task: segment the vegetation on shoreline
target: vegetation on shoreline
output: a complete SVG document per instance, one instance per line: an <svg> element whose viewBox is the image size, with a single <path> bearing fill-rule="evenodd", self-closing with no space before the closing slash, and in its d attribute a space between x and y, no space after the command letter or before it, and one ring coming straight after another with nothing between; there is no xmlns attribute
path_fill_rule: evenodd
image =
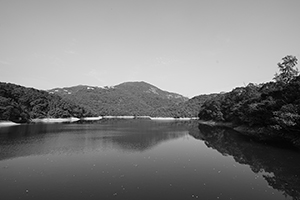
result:
<svg viewBox="0 0 300 200"><path fill-rule="evenodd" d="M213 120L219 122L231 122L239 130L248 134L264 140L273 140L284 139L300 146L300 78L297 67L295 67L297 63L297 58L293 56L287 56L283 58L281 63L278 63L279 73L276 73L274 79L276 81L257 85L251 83L245 87L239 87L234 89L230 92L224 94L220 94L204 103L201 108L198 116L202 120Z"/></svg>
<svg viewBox="0 0 300 200"><path fill-rule="evenodd" d="M136 83L125 83L113 88L92 88L87 86L61 89L62 93L59 96L55 93L56 89L51 92L42 91L13 84L0 82L0 120L10 121L20 123L27 123L36 118L61 118L74 117L81 118L90 116L111 115L145 115L155 117L195 117L198 113L199 120L212 121L217 122L217 124L228 124L240 132L250 135L262 140L286 140L300 147L300 78L298 70L296 66L298 59L293 56L285 56L279 64L278 62L279 72L274 75L274 81L262 84L250 84L244 87L238 87L227 93L204 95L200 95L188 100L182 96L174 93L169 93L144 82Z"/></svg>
<svg viewBox="0 0 300 200"><path fill-rule="evenodd" d="M37 118L61 118L76 117L78 118L96 116L140 116L163 117L173 117L177 118L188 117L196 117L201 106L205 101L216 96L218 94L200 95L193 98L189 99L177 94L164 91L152 85L142 82L132 82L124 83L114 87L109 88L105 88L85 86L79 86L68 88L58 88L48 91L44 91L28 88L13 84L0 82L0 120L17 122L18 123L27 123Z"/></svg>
<svg viewBox="0 0 300 200"><path fill-rule="evenodd" d="M156 111L151 113L152 116L171 117L179 118L182 117L197 117L198 114L201 107L206 101L211 99L218 95L219 94L209 94L207 95L199 95L192 98L187 101L177 104L171 106L167 106L161 107L155 110Z"/></svg>
<svg viewBox="0 0 300 200"><path fill-rule="evenodd" d="M65 88L55 88L47 92L56 94L67 100L72 101L77 104L91 110L99 116L126 116L130 115L139 116L166 117L170 117L170 114L159 110L162 108L167 107L175 107L189 99L179 94L164 91L151 84L144 82L127 82L111 87L107 87L77 86Z"/></svg>
<svg viewBox="0 0 300 200"><path fill-rule="evenodd" d="M71 101L92 111L99 116L140 116L163 117L173 117L177 118L184 117L197 117L201 105L206 101L216 96L217 94L200 95L189 99L179 94L174 93L161 90L155 86L145 82L127 82L111 87L103 87L82 86L84 85L61 88L55 88L47 92L56 94L69 101Z"/></svg>
<svg viewBox="0 0 300 200"><path fill-rule="evenodd" d="M26 87L21 86L9 83L0 82L0 120L10 121L20 123L26 123L31 121L31 119L40 118L47 118L70 117L77 117L94 116L94 114L86 109L71 102L63 99L56 95L49 94L48 92Z"/></svg>

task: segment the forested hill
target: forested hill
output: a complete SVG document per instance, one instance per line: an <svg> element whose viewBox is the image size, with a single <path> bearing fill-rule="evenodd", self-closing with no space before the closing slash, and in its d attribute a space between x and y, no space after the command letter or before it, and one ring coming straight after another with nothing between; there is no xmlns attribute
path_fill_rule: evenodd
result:
<svg viewBox="0 0 300 200"><path fill-rule="evenodd" d="M161 107L155 110L154 115L160 116L173 117L197 117L201 108L202 105L207 101L214 98L222 94L205 94L203 95L199 95L192 98L187 101L174 105Z"/></svg>
<svg viewBox="0 0 300 200"><path fill-rule="evenodd" d="M200 107L199 118L203 120L210 120L222 122L230 122L241 131L246 132L251 135L260 139L267 140L273 139L280 140L284 139L300 146L300 78L298 70L296 67L297 61L296 57L292 56L287 56L283 58L281 63L278 63L279 73L275 74L274 81L258 85L254 84L250 84L245 87L240 87L236 88L230 92L215 97L207 101Z"/></svg>
<svg viewBox="0 0 300 200"><path fill-rule="evenodd" d="M7 120L15 122L28 122L32 119L39 118L55 118L78 117L109 115L117 116L120 115L130 115L160 117L196 117L202 104L206 101L216 96L218 94L206 95L200 95L190 99L178 94L164 91L150 84L143 82L128 82L117 85L113 87L95 87L82 85L71 87L61 88L57 88L47 91L43 91L25 87L9 83L4 83L0 82L0 120Z"/></svg>
<svg viewBox="0 0 300 200"><path fill-rule="evenodd" d="M49 117L53 118L64 117L76 117L93 116L94 114L83 107L79 106L72 102L66 100L57 95L49 94L48 92L26 87L21 86L9 83L0 82L0 120L7 120L15 122L28 122L32 119L37 118L44 118Z"/></svg>
<svg viewBox="0 0 300 200"><path fill-rule="evenodd" d="M158 111L162 108L173 108L174 110L178 109L178 105L182 103L187 102L188 98L178 94L165 91L162 90L157 87L145 82L126 82L112 87L97 87L80 85L78 86L61 88L57 88L47 91L52 94L57 94L68 100L73 101L84 107L88 108L99 115L136 115L141 116L145 115L150 116L165 116L170 117L169 113Z"/></svg>

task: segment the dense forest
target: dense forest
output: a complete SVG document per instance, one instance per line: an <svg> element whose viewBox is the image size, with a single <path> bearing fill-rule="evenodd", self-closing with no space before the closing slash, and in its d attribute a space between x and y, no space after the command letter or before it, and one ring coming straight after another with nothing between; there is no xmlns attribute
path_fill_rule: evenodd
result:
<svg viewBox="0 0 300 200"><path fill-rule="evenodd" d="M202 105L207 101L219 95L219 94L207 94L203 95L199 95L192 98L184 102L183 102L169 106L165 106L158 108L153 112L152 111L151 116L173 117L177 118L184 117L197 117L197 116Z"/></svg>
<svg viewBox="0 0 300 200"><path fill-rule="evenodd" d="M190 99L178 94L164 91L154 86L144 82L127 82L116 86L103 88L99 87L85 86L82 85L68 88L57 88L47 91L43 91L24 87L9 83L0 83L0 120L7 120L15 122L28 122L32 119L39 118L59 118L74 117L97 116L105 116L109 115L118 116L130 115L158 117L196 117L202 104L206 101L216 96L218 94L200 95Z"/></svg>
<svg viewBox="0 0 300 200"><path fill-rule="evenodd" d="M60 88L55 88L47 92L59 95L64 99L68 100L87 108L100 116L110 115L115 116L129 115L159 117L197 117L201 106L204 102L218 95L218 94L199 95L189 99L179 94L164 91L148 83L142 82L127 82L111 87L98 87L79 85L79 86Z"/></svg>
<svg viewBox="0 0 300 200"><path fill-rule="evenodd" d="M300 77L296 65L298 61L295 56L285 56L279 64L278 62L279 72L274 75L274 81L262 84L253 84L251 83L244 87L238 87L227 93L205 95L201 95L188 99L180 95L163 91L152 85L142 82L136 82L124 83L112 88L101 88L85 86L79 86L70 88L54 89L51 91L44 91L28 88L13 84L0 82L0 120L7 120L15 122L29 122L33 119L38 118L79 117L106 115L143 115L165 117L193 117L198 116L202 120L210 120L222 123L231 124L235 129L263 140L277 139L284 139L300 147Z"/></svg>
<svg viewBox="0 0 300 200"><path fill-rule="evenodd" d="M168 117L173 116L173 113L177 113L178 108L181 108L181 104L189 100L187 98L178 94L165 91L145 82L127 82L111 87L104 87L83 86L83 85L71 87L57 88L50 90L47 92L59 95L64 99L68 100L91 110L99 116L103 115L104 116L110 115L115 116L133 115L139 116ZM197 116L198 112L193 113Z"/></svg>
<svg viewBox="0 0 300 200"><path fill-rule="evenodd" d="M256 137L263 140L268 139L280 140L283 139L292 142L298 146L300 145L300 78L298 70L296 67L297 59L295 56L287 56L282 59L282 62L278 63L279 73L275 73L274 81L262 84L250 84L245 87L239 87L234 89L230 92L224 94L220 94L213 98L207 101L200 107L199 118L203 120L211 120L223 123L224 122L230 122L237 130Z"/></svg>
<svg viewBox="0 0 300 200"><path fill-rule="evenodd" d="M57 95L53 95L48 93L48 92L25 87L9 83L0 82L0 120L7 120L15 122L22 123L30 122L31 119L38 118L43 118L50 117L48 118L67 117L76 117L93 116L93 113L84 108L73 103L63 99Z"/></svg>

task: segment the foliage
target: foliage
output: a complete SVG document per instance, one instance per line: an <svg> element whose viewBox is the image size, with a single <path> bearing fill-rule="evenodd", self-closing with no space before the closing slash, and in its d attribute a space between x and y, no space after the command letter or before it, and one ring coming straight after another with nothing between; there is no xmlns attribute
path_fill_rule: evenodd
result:
<svg viewBox="0 0 300 200"><path fill-rule="evenodd" d="M190 99L177 94L164 91L152 85L142 82L127 82L114 87L105 87L107 88L84 86L83 85L67 88L56 88L49 91L41 91L30 88L26 88L11 84L2 83L0 89L7 92L1 92L0 99L1 119L21 122L26 122L31 119L35 118L54 117L67 117L72 116L77 117L89 115L125 115L169 117L196 117L202 104L207 100L217 96L217 94L205 95L200 95Z"/></svg>
<svg viewBox="0 0 300 200"><path fill-rule="evenodd" d="M199 109L193 106L190 106L190 103L197 104L195 99L187 100L189 99L180 95L162 90L150 84L143 82L127 82L116 86L103 88L99 87L83 86L78 86L66 88L56 88L49 91L49 92L57 94L66 99L77 103L82 106L90 109L98 115L127 115L168 117L175 116L173 117L190 116L197 116Z"/></svg>
<svg viewBox="0 0 300 200"><path fill-rule="evenodd" d="M297 62L296 58L292 56L286 56L283 60L283 62L278 64L281 73L276 75L275 78L276 82L269 82L261 85L250 84L245 87L236 88L230 92L229 92L207 101L203 104L198 115L200 119L207 120L211 120L223 122L230 122L237 126L243 126L255 128L262 128L267 131L261 134L270 134L271 131L275 137L287 139L295 143L300 143L300 76L295 76L298 74L298 70L294 69Z"/></svg>
<svg viewBox="0 0 300 200"><path fill-rule="evenodd" d="M0 82L0 120L6 120L23 123L28 122L32 119L36 118L55 117L79 117L88 116L93 114L82 107L68 101L64 100L60 97L56 95L49 94L48 92L34 89L32 88L28 88L13 84Z"/></svg>
<svg viewBox="0 0 300 200"><path fill-rule="evenodd" d="M207 95L202 95L196 96L192 98L187 101L177 104L175 104L171 106L165 106L157 109L150 115L152 116L171 117L179 118L180 117L197 117L198 114L200 109L204 102L205 102L210 99L214 98L219 95L217 94L211 94Z"/></svg>
<svg viewBox="0 0 300 200"><path fill-rule="evenodd" d="M278 63L278 65L280 73L276 73L274 79L277 82L288 83L299 74L299 72L297 68L294 66L296 66L298 61L296 57L294 56L288 55L281 60L284 60L280 63Z"/></svg>

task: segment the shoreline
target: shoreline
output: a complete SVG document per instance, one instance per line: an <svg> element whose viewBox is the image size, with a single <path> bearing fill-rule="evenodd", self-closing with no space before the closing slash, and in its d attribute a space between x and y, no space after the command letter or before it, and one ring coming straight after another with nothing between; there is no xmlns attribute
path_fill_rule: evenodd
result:
<svg viewBox="0 0 300 200"><path fill-rule="evenodd" d="M198 118L197 117L185 118L164 117L159 117L141 116L99 116L97 117L91 117L77 118L73 117L69 118L41 118L33 119L32 118L31 123L60 123L71 122L69 123L80 121L99 121L103 119L148 119L154 121L181 121L198 120Z"/></svg>
<svg viewBox="0 0 300 200"><path fill-rule="evenodd" d="M71 117L69 118L45 118L39 119L41 118L33 119L32 118L31 122L36 123L56 123L71 122L75 122L80 120L79 118Z"/></svg>
<svg viewBox="0 0 300 200"><path fill-rule="evenodd" d="M21 124L10 121L0 121L0 127L3 127L16 126Z"/></svg>
<svg viewBox="0 0 300 200"><path fill-rule="evenodd" d="M199 120L199 118L197 117L179 117L181 118L173 117L161 117L141 116L100 116L96 117L90 117L78 118L74 117L64 118L36 118L31 120L27 123L23 124L27 124L34 123L32 124L39 123L44 123L48 124L59 123L71 123L81 121L99 121L105 119L144 119L154 121L162 121L166 122L171 121L182 121ZM0 121L0 127L4 127L17 125L21 125L22 123L17 123L10 121ZM215 125L215 123L209 122L206 124L211 125Z"/></svg>

